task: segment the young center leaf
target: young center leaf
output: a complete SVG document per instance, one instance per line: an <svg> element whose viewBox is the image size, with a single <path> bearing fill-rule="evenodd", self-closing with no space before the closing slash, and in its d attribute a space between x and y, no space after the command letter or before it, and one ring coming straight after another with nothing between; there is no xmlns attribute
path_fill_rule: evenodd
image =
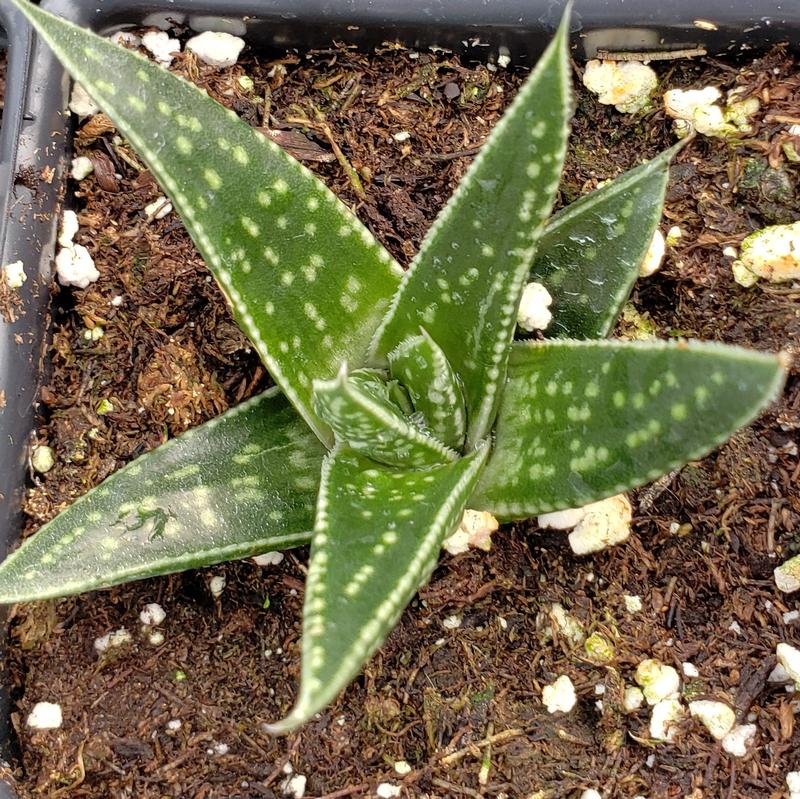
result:
<svg viewBox="0 0 800 799"><path fill-rule="evenodd" d="M20 0L14 0L58 57L131 142L179 212L184 224L233 307L233 313L282 390L325 443L332 444L331 432L316 418L311 401L312 380L332 377L343 360L361 366L372 334L388 308L402 271L369 232L323 184L284 151L196 87L142 57Z"/></svg>
<svg viewBox="0 0 800 799"><path fill-rule="evenodd" d="M68 595L141 578L174 572L303 544L310 538L324 448L278 389L272 389L179 436L123 468L74 503L25 542L0 565L0 604Z"/></svg>
<svg viewBox="0 0 800 799"><path fill-rule="evenodd" d="M646 344L605 341L585 342L555 341L544 343L519 343L511 351L508 382L497 418L495 448L469 505L504 518L527 518L545 512L579 506L641 485L688 461L702 456L750 421L775 397L783 384L784 370L778 357L716 344L655 342Z"/></svg>
<svg viewBox="0 0 800 799"><path fill-rule="evenodd" d="M583 197L553 216L542 234L528 280L541 283L547 288L553 300L551 307L553 319L545 334L549 337L568 338L597 338L609 335L639 273L639 267L648 249L661 216L671 160L684 141L648 162L625 173L601 188Z"/></svg>
<svg viewBox="0 0 800 799"><path fill-rule="evenodd" d="M389 398L387 384L383 396L373 387L373 381L366 383L348 376L346 366L342 366L337 378L327 381L314 381L315 407L318 413L333 429L338 441L346 442L355 450L384 464L417 468L445 463L456 458L458 454L438 440L421 430L409 420Z"/></svg>
<svg viewBox="0 0 800 799"><path fill-rule="evenodd" d="M415 412L421 414L426 426L434 436L452 448L458 450L463 446L466 429L466 419L463 394L459 380L442 351L424 330L421 335L409 337L388 355L390 374L400 382L407 390Z"/></svg>
<svg viewBox="0 0 800 799"><path fill-rule="evenodd" d="M457 526L489 447L480 444L475 452L452 463L425 470L400 470L377 464L349 448L334 451L323 467L304 606L301 684L295 707L283 721L271 726L271 732L282 733L299 726L336 697L385 638L416 591L428 579L435 566L443 539Z"/></svg>
<svg viewBox="0 0 800 799"><path fill-rule="evenodd" d="M568 65L568 12L554 39L500 121L425 238L376 337L373 349L376 358L384 358L409 335L416 335L422 326L442 349L463 384L467 416L467 449L474 446L490 431L505 374L509 344L512 339L521 292L541 229L549 214L558 185L565 152L570 101Z"/></svg>

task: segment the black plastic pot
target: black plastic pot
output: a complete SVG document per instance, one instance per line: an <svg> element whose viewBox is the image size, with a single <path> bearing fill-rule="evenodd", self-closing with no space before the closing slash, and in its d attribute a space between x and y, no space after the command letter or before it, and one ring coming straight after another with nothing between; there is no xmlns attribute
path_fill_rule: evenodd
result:
<svg viewBox="0 0 800 799"><path fill-rule="evenodd" d="M4 110L0 135L0 266L19 260L23 261L29 280L17 291L22 305L14 311L15 320L0 318L0 433L0 553L3 557L16 540L19 503L23 491L28 437L34 421L34 408L41 365L42 342L46 323L46 288L50 280L55 196L38 197L34 182L24 177L32 174L33 164L60 160L62 147L51 145L49 138L43 142L48 152L34 152L48 126L58 122L47 111L53 106L42 99L36 87L32 57L32 34L21 15L10 7L0 4L0 48L8 50ZM5 762L9 757L10 735L8 713L7 680L0 688L0 756ZM0 779L0 798L14 795ZM0 638L5 634L5 608L0 619Z"/></svg>
<svg viewBox="0 0 800 799"><path fill-rule="evenodd" d="M71 134L71 119L65 111L70 81L49 50L35 41L18 13L4 0L0 0L0 24L9 47L8 79L0 144L0 266L21 259L29 279L18 292L21 303L16 321L0 321L0 386L6 398L0 413L0 558L18 537L19 503L26 479L30 431L33 427L47 324L48 293L57 232L57 216ZM160 0L43 0L42 7L101 33L142 25L166 27L178 22L194 30L223 30L246 37L250 44L269 49L306 49L338 40L366 47L391 39L420 49L436 45L457 51L468 59L485 60L508 54L513 65L533 63L557 25L565 0ZM786 0L574 0L573 45L577 59L640 53L656 58L672 53L721 55L763 49L781 40L800 48L800 2ZM0 693L0 755L9 758L8 704ZM13 788L0 777L0 799L14 796Z"/></svg>

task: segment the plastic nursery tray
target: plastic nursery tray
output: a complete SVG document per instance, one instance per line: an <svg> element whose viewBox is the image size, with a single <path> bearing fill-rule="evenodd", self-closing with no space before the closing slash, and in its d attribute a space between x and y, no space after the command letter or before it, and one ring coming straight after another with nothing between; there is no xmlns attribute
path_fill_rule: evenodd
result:
<svg viewBox="0 0 800 799"><path fill-rule="evenodd" d="M3 118L0 133L0 265L14 261L29 253L31 248L22 240L35 232L33 193L17 182L27 160L26 141L34 119L24 111L31 39L29 30L18 15L5 6L0 5L0 50L8 50ZM19 292L25 306L16 313L21 318L16 322L0 319L0 386L5 402L0 401L0 424L2 432L0 475L0 508L13 503L20 488L20 471L17 462L30 426L30 413L36 381L37 365L29 335L30 331L41 327L39 322L22 317L35 290L31 279ZM37 266L26 263L27 272L32 278ZM24 337L21 345L11 346L17 335ZM12 461L6 458L11 449L18 450ZM4 555L5 539L4 535L0 545ZM46 270L43 274L49 274L49 264L45 264ZM13 383L7 383L10 376L14 376ZM16 215L18 224L11 221Z"/></svg>
<svg viewBox="0 0 800 799"><path fill-rule="evenodd" d="M23 178L32 168L38 138L54 121L41 112L49 106L40 104L35 92L28 92L33 83L31 54L32 38L29 28L19 13L0 1L0 49L7 50L6 83L0 143L0 266L18 260L24 260L28 281L17 292L21 305L14 309L14 320L0 315L0 554L3 558L15 539L19 502L23 488L28 435L33 423L33 410L37 390L45 307L39 292L49 280L52 245L47 244L52 235L51 220L56 201L46 197L43 203L32 188L36 184ZM0 758L7 761L9 741L7 679L0 684ZM0 613L0 647L4 644L6 614L4 608ZM0 781L0 798L12 796L5 784ZM49 148L53 156L61 148Z"/></svg>
<svg viewBox="0 0 800 799"><path fill-rule="evenodd" d="M20 303L13 322L0 318L0 389L6 405L0 405L0 558L18 537L19 503L26 479L29 436L33 428L37 390L44 367L42 355L47 326L48 291L57 232L57 215L71 135L71 120L66 108L70 80L48 49L37 42L8 0L0 0L0 28L9 47L5 111L0 139L0 266L21 259L29 279L17 293ZM560 0L279 0L43 0L40 6L103 34L128 27L184 25L195 31L220 30L243 36L251 43L264 49L311 48L336 40L367 47L392 39L420 49L436 46L454 50L469 59L486 61L506 54L514 65L532 65L554 31L566 2ZM743 50L762 50L781 40L800 47L800 2L786 0L575 0L572 27L576 58L617 57L660 58L706 52L713 55L735 54ZM0 756L9 758L8 703L0 688ZM0 799L13 799L14 789L0 778Z"/></svg>

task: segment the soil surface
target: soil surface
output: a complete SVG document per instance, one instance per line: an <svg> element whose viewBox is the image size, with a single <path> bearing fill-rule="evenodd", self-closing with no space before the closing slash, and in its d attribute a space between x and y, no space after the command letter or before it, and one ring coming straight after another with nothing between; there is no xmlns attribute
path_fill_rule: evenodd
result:
<svg viewBox="0 0 800 799"><path fill-rule="evenodd" d="M771 569L800 549L798 479L800 289L787 285L737 286L722 250L765 224L798 219L797 167L783 157L790 124L800 123L800 72L793 58L778 50L743 68L708 60L657 65L663 87L742 86L763 102L752 135L735 143L701 138L683 150L673 168L663 229L679 224L683 232L660 273L638 284L619 332L629 336L688 336L793 351L795 367L780 403L715 453L634 494L635 533L628 543L590 558L574 557L563 533L539 531L533 522L502 527L490 551L447 557L362 674L322 716L288 738L273 739L260 728L288 711L297 684L305 551L290 552L280 565L261 568L244 561L73 598L14 608L10 659L20 760L15 767L20 796L209 799L282 796L291 773L307 777L306 797L368 797L387 781L408 797L574 797L592 787L607 797L784 797L784 774L800 767L799 702L780 685L767 683L778 641L800 642L800 626L782 617L800 604L775 590ZM58 289L51 367L39 440L56 449L57 467L32 482L26 504L28 533L128 460L270 384L175 215L148 222L142 209L161 194L150 175L102 116L94 116L77 132L76 149L94 160L95 173L75 187L81 225L77 240L93 253L102 277L85 291ZM260 62L248 55L232 70L212 70L183 55L174 65L255 126L270 128L347 201L400 262L406 263L522 77L392 47L367 55L341 49ZM686 696L722 699L758 728L754 746L743 759L731 757L696 721L686 720L674 744L649 740L649 710L621 713L620 696L639 662L652 656L677 667L692 662L700 675L683 680ZM675 141L661 110L624 117L583 92L576 76L577 114L560 202L567 203ZM598 665L560 632L552 616L554 602L613 644L613 659ZM580 700L571 713L550 715L541 702L542 686L568 673ZM34 703L59 701L65 720L60 730L31 733L23 723ZM164 643L154 647L140 630L139 613L149 601L165 607ZM132 643L99 659L93 640L122 626L132 633ZM214 600L208 586L211 575L225 575L226 590ZM641 597L642 610L626 610L624 594ZM84 331L101 326L105 336L89 342ZM242 91L241 75L253 78L254 92ZM402 776L393 767L402 759L412 768Z"/></svg>

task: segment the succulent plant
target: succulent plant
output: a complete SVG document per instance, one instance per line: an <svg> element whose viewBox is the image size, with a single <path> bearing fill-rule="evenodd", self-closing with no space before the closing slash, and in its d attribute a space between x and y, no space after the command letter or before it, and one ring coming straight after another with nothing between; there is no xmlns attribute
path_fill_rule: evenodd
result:
<svg viewBox="0 0 800 799"><path fill-rule="evenodd" d="M571 104L566 19L432 227L407 273L328 189L290 156L195 87L135 54L19 0L18 4L66 67L129 139L173 203L277 386L128 464L28 539L0 568L0 601L9 602L56 596L311 542L304 610L301 687L295 707L273 731L295 728L337 696L380 644L436 563L441 546L468 506L511 520L584 504L638 486L707 451L755 416L783 384L779 358L714 344L616 342L608 339L660 217L672 151L661 155L551 216L564 160ZM513 340L522 289L530 281L544 283L554 300L547 339Z"/></svg>

